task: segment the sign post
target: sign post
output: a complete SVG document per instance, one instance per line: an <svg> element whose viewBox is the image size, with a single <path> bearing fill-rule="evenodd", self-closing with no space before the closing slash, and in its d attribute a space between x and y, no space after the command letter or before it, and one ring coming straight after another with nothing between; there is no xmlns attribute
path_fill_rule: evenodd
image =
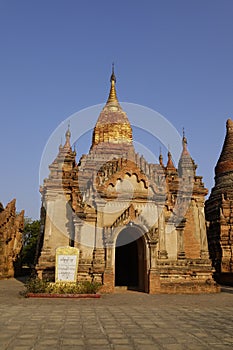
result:
<svg viewBox="0 0 233 350"><path fill-rule="evenodd" d="M76 283L77 279L78 262L79 258L79 251L77 248L66 246L68 247L60 247L56 249L56 263L55 278L55 282L71 282Z"/></svg>

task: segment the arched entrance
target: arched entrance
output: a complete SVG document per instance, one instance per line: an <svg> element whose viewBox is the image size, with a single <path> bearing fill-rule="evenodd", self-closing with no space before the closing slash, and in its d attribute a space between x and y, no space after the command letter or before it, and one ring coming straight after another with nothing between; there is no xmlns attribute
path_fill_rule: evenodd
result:
<svg viewBox="0 0 233 350"><path fill-rule="evenodd" d="M145 249L144 240L141 234L137 228L133 227L129 227L122 230L118 236L116 241L115 254L115 286L124 286L128 289L134 289L144 291L145 289Z"/></svg>

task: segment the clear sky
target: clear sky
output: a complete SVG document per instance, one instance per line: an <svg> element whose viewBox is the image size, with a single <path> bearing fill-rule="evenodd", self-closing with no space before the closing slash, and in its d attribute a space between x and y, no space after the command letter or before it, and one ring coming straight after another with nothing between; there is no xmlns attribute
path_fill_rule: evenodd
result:
<svg viewBox="0 0 233 350"><path fill-rule="evenodd" d="M47 140L60 123L74 113L86 107L105 102L108 95L112 60L115 62L115 71L117 78L117 90L119 100L139 104L156 110L169 120L179 132L185 127L190 153L198 165L197 174L203 176L206 187L210 190L214 182L214 168L220 153L225 134L225 122L233 114L233 0L165 0L125 1L33 0L0 0L0 118L1 122L0 153L1 166L0 179L0 200L5 205L13 198L17 198L17 210L25 209L27 217L39 218L40 199L39 190L39 168L41 156ZM78 158L83 152L83 145L77 145ZM92 115L95 121L98 115Z"/></svg>

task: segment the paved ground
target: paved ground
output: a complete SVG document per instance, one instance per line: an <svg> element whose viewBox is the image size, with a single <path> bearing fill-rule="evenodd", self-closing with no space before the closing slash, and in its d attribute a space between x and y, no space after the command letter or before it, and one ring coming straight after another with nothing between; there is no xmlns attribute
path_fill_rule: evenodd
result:
<svg viewBox="0 0 233 350"><path fill-rule="evenodd" d="M54 350L58 349L95 350L178 350L185 349L189 350L216 349L222 350L233 348L233 290L229 288L224 288L224 292L218 294L204 295L151 295L134 292L128 292L123 294L103 295L101 299L25 299L19 295L19 291L23 289L23 283L14 279L0 281L0 350Z"/></svg>

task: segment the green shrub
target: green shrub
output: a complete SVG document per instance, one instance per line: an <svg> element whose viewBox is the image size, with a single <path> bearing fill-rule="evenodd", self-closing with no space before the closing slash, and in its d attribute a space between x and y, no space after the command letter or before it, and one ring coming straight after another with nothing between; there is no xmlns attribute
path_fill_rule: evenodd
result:
<svg viewBox="0 0 233 350"><path fill-rule="evenodd" d="M26 290L25 294L30 293L38 293L61 294L96 294L99 289L101 285L100 283L86 281L74 283L70 282L62 282L52 283L48 281L39 279L37 276L36 278L32 278L27 281L25 285Z"/></svg>
<svg viewBox="0 0 233 350"><path fill-rule="evenodd" d="M94 281L92 282L88 281L84 281L79 283L83 291L84 292L82 293L91 294L96 294L99 289L100 289L101 285L100 283ZM82 292L82 291L80 292L81 294Z"/></svg>
<svg viewBox="0 0 233 350"><path fill-rule="evenodd" d="M37 277L33 277L33 278L28 279L25 284L26 292L29 293L46 293L49 282L45 280L42 280Z"/></svg>

